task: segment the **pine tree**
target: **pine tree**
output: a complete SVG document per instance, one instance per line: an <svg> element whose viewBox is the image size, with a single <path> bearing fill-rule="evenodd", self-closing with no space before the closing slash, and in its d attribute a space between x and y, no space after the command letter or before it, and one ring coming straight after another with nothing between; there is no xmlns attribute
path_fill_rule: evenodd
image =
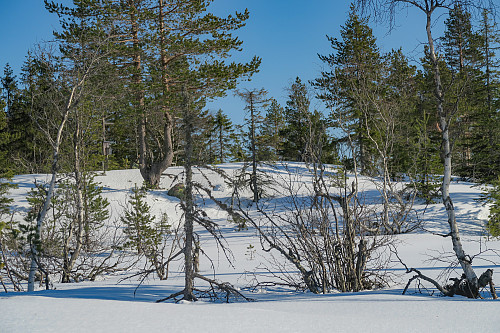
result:
<svg viewBox="0 0 500 333"><path fill-rule="evenodd" d="M136 145L136 150L131 150L122 145L116 148L129 150L120 152L122 160L129 160L139 166L143 179L154 187L158 186L161 174L173 162L175 147L180 146L175 140L182 137L177 131L179 127L176 122L182 112L179 106L182 99L180 91L184 86L193 91L202 91L206 97L223 95L226 90L234 88L239 78L251 76L258 68L261 60L255 57L247 63L229 62L224 61L232 51L241 49L242 41L230 34L244 25L249 16L248 11L221 18L209 12L210 0L171 0L131 0L91 1L74 1L75 7L81 7L89 16L105 18L103 29L113 35L113 54L109 58L109 62L115 64L116 71L120 73L122 88L118 95L123 96L121 107L127 113L123 115L115 115L111 122L115 123L114 127L128 123L126 132L114 131L120 138ZM48 5L50 10L59 14L72 14L64 6Z"/></svg>

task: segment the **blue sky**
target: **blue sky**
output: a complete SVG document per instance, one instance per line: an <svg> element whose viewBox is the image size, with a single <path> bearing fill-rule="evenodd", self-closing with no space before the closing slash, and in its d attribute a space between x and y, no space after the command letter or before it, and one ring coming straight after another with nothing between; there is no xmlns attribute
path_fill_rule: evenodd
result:
<svg viewBox="0 0 500 333"><path fill-rule="evenodd" d="M238 36L244 41L243 52L235 56L235 60L246 61L256 55L262 58L262 66L251 82L243 82L240 88L266 88L269 92L269 97L275 97L283 106L287 99L286 89L298 75L304 83L319 76L322 66L317 54L328 54L332 52L325 35L339 36L340 26L346 22L350 1L333 0L215 0L212 6L216 14L229 14L249 8L250 16L247 25L238 32ZM59 29L57 16L48 13L44 8L43 0L0 0L0 65L2 69L6 63L10 63L18 77L27 52L35 43L50 40L52 36L52 31ZM420 44L425 41L425 16L419 12L401 13L398 26L388 35L388 28L370 23L382 51L388 51L392 48L402 47L405 52L417 59L424 46ZM235 123L242 123L244 115L244 104L229 91L228 97L210 102L208 107L215 111L220 108L232 118ZM312 106L318 109L322 108L320 103L313 101Z"/></svg>

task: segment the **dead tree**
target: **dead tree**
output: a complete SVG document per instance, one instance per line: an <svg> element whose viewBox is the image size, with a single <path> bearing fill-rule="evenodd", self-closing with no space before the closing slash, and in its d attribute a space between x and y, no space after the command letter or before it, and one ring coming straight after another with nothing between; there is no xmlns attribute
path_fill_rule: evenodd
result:
<svg viewBox="0 0 500 333"><path fill-rule="evenodd" d="M258 202L260 198L260 190L258 185L257 166L258 162L257 139L258 126L262 121L262 117L260 114L259 108L266 106L268 101L266 97L267 92L264 88L257 90L258 89L239 91L236 93L245 101L246 105L245 109L248 113L248 121L250 144L250 150L252 161L252 171L250 179L250 187L253 193L253 201Z"/></svg>
<svg viewBox="0 0 500 333"><path fill-rule="evenodd" d="M181 206L184 213L184 246L183 250L184 258L184 268L185 282L183 290L156 301L163 302L172 299L177 300L181 296L181 300L192 301L196 301L201 297L213 299L222 299L219 295L222 292L227 303L231 299L243 299L247 301L251 301L251 299L246 297L233 287L231 284L208 278L198 273L199 257L200 250L194 229L195 223L206 229L214 238L228 259L227 249L217 225L210 220L205 213L197 208L195 202L195 191L202 186L193 180L193 170L195 161L193 155L193 139L195 115L194 110L195 104L191 94L185 87L182 92L183 104L182 103L185 141L185 156L184 163L185 185L185 190L181 200ZM195 278L209 283L209 289L200 289L195 287Z"/></svg>

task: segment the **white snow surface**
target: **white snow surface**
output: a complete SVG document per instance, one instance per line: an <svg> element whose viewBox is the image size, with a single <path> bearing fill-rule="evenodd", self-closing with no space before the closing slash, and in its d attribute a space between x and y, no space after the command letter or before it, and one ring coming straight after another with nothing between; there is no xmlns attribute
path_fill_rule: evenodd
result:
<svg viewBox="0 0 500 333"><path fill-rule="evenodd" d="M472 300L457 296L450 298L438 296L438 291L431 295L425 291L433 290L430 285L424 285L423 293L417 293L412 284L407 295L400 295L411 275L405 273L403 265L396 261L391 265L392 283L385 289L352 293L334 293L319 295L278 287L271 287L254 290L246 288L255 275L265 279L264 265L269 267L268 254L261 250L259 240L253 230L236 231L234 225L227 220L227 214L217 209L215 204L200 199L197 204L204 204L207 213L220 227L232 252L231 263L218 250L217 244L200 229L202 248L213 261L202 256L201 273L232 284L255 302L212 303L207 301L154 303L159 299L181 290L183 286L182 262L173 267L168 281L160 281L152 277L139 286L138 278L123 280L137 270L102 277L98 281L67 284L54 283L55 290L38 290L32 293L22 292L0 292L0 332L279 332L500 332L499 305L493 299ZM431 233L447 234L446 214L441 203L429 205L416 204L415 208L424 222L425 232L421 231L397 236L398 255L408 266L421 269L425 274L444 282L447 276L440 275L449 263L429 260L442 254L452 254L451 240ZM474 200L480 197L481 188L471 183L453 182L451 189L465 251L471 255L479 254L473 262L478 274L491 267L498 275L500 241L485 237L484 227L488 214L488 207ZM118 221L131 188L143 182L139 170L119 170L97 176L96 180L104 187L104 195L110 202L111 218ZM170 176L163 176L161 189L149 192L147 200L155 214L167 213L170 223L176 224L182 215L178 199L166 195L167 189L180 180ZM39 181L48 180L48 175L20 175L13 179L20 186L10 192L15 201L13 207L17 212L16 218L21 219L28 206L25 198L35 179ZM217 175L209 170L207 178L195 171L195 180L214 189L213 194L218 198L230 198L231 188ZM299 192L307 189L310 177L304 164L288 164ZM374 182L367 178L361 178L362 188L370 197L375 191ZM235 163L217 166L230 175L243 165ZM268 168L275 180L289 175L282 168ZM166 174L177 175L183 170L180 166L167 169ZM249 256L249 245L255 246L254 256ZM274 190L274 198L284 194ZM461 275L460 270L456 270L451 276ZM284 260L275 253L277 260Z"/></svg>

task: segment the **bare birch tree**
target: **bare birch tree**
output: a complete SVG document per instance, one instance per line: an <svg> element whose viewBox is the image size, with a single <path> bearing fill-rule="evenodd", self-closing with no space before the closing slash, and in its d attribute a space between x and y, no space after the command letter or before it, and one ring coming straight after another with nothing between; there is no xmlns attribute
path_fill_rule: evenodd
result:
<svg viewBox="0 0 500 333"><path fill-rule="evenodd" d="M97 44L91 53L87 54L84 61L77 62L71 59L57 55L51 49L40 47L31 53L26 64L26 82L31 100L31 117L45 137L52 151L51 178L43 205L37 216L34 240L31 245L32 256L28 281L28 291L33 291L36 270L40 268L39 257L39 248L44 221L53 196L59 169L60 155L64 137L64 132L70 118L76 111L80 102L89 92L90 87L86 85L90 77L98 75L105 51L102 47L105 43Z"/></svg>

